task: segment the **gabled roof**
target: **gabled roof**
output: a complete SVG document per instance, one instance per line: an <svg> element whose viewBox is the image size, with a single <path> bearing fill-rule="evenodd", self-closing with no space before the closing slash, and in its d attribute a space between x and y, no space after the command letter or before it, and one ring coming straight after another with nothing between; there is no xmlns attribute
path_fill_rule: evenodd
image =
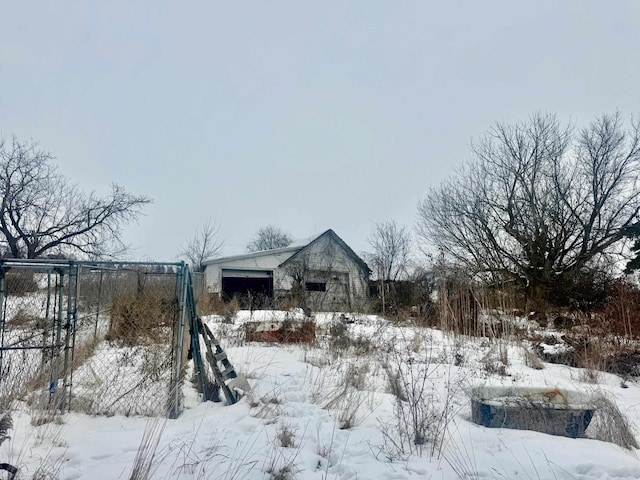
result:
<svg viewBox="0 0 640 480"><path fill-rule="evenodd" d="M337 243L357 265L369 274L371 271L367 264L331 229L328 230L313 239L313 240L303 247L278 266L282 267L293 261L301 255L303 251L310 247L324 237L328 237Z"/></svg>
<svg viewBox="0 0 640 480"><path fill-rule="evenodd" d="M269 255L291 252L294 253L301 249L306 245L298 245L294 246L290 246L276 249L266 250L248 253L205 260L202 265L209 265L219 263L223 263L228 261L259 257Z"/></svg>
<svg viewBox="0 0 640 480"><path fill-rule="evenodd" d="M328 236L336 242L358 266L368 273L372 272L366 263L331 229L329 229L321 234L306 240L299 240L286 247L249 253L211 259L205 260L202 265L209 265L231 261L260 257L269 255L291 253L290 257L279 265L280 268L299 256L302 251L310 247L324 237Z"/></svg>

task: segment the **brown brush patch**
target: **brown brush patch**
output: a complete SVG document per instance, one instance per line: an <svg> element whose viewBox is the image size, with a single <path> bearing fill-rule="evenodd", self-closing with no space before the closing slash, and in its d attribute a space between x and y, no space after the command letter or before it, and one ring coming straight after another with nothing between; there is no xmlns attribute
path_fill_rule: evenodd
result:
<svg viewBox="0 0 640 480"><path fill-rule="evenodd" d="M246 341L250 341L276 343L305 343L312 344L315 340L315 323L308 321L299 322L287 321L282 322L250 322L245 325Z"/></svg>

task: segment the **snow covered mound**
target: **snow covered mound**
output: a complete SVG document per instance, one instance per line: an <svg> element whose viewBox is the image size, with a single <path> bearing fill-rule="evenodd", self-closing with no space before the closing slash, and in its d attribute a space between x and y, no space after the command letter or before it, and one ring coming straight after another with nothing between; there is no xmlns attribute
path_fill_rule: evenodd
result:
<svg viewBox="0 0 640 480"><path fill-rule="evenodd" d="M0 462L7 461L19 466L21 478L34 478L38 470L51 473L47 478L78 479L130 478L135 469L141 478L158 479L405 479L416 478L453 479L640 479L638 450L596 440L603 437L600 430L612 417L598 419L598 412L584 436L573 439L527 430L488 428L471 422L471 404L466 392L475 387L508 386L544 386L608 397L629 425L631 438L640 424L640 386L630 380L623 389L617 376L601 373L598 384L586 383L582 369L545 363L534 369L524 347L516 342L455 336L435 329L394 325L374 316L329 314L317 315L317 340L311 345L247 343L242 334L244 324L257 318L264 322L287 314L266 312L239 312L236 323L223 323L221 316L204 319L217 334L236 370L246 375L253 388L237 404L201 403L201 396L188 381L184 388L185 412L177 419L114 416L109 417L70 413L47 422L24 403L18 402L12 412L14 426L11 439L0 446ZM101 408L107 410L118 398L106 382L93 385ZM85 394L89 393L92 364L89 360L76 375ZM149 382L138 394L145 402L160 395ZM128 368L143 369L144 360L132 353ZM117 353L97 350L96 358ZM113 377L130 375L125 368Z"/></svg>

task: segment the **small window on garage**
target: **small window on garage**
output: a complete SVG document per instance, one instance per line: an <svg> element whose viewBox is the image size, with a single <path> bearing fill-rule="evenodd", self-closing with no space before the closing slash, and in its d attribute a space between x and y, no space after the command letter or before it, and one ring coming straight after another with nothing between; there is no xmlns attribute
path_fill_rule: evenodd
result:
<svg viewBox="0 0 640 480"><path fill-rule="evenodd" d="M326 282L306 282L306 291L325 292L326 290Z"/></svg>

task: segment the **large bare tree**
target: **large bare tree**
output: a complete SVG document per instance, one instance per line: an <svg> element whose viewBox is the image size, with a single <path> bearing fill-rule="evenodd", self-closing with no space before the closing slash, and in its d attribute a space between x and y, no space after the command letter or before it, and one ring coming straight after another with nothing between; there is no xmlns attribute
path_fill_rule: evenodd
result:
<svg viewBox="0 0 640 480"><path fill-rule="evenodd" d="M32 142L21 142L14 136L10 141L0 140L0 194L2 198L0 209L0 249L4 255L16 258L36 258L48 255L65 256L78 254L95 257L105 257L122 252L125 247L121 240L121 230L124 225L137 218L144 206L151 201L146 197L133 195L113 184L111 193L103 197L85 193L58 172L52 163L53 157Z"/></svg>
<svg viewBox="0 0 640 480"><path fill-rule="evenodd" d="M219 229L218 225L209 219L187 244L181 248L180 254L185 257L195 271L200 272L204 271L203 263L206 259L211 258L220 253L223 245L219 238Z"/></svg>
<svg viewBox="0 0 640 480"><path fill-rule="evenodd" d="M247 244L246 248L248 252L253 252L287 247L294 241L293 237L278 227L272 225L268 225L259 228L253 240Z"/></svg>
<svg viewBox="0 0 640 480"><path fill-rule="evenodd" d="M526 121L510 125L498 123L478 142L472 145L473 160L453 178L432 189L419 205L418 233L423 239L464 264L473 272L491 277L520 279L530 291L547 292L588 269L615 260L625 236L638 223L640 207L640 123L636 118L626 128L619 114L599 116L585 128L577 129L562 125L553 114L535 114Z"/></svg>

